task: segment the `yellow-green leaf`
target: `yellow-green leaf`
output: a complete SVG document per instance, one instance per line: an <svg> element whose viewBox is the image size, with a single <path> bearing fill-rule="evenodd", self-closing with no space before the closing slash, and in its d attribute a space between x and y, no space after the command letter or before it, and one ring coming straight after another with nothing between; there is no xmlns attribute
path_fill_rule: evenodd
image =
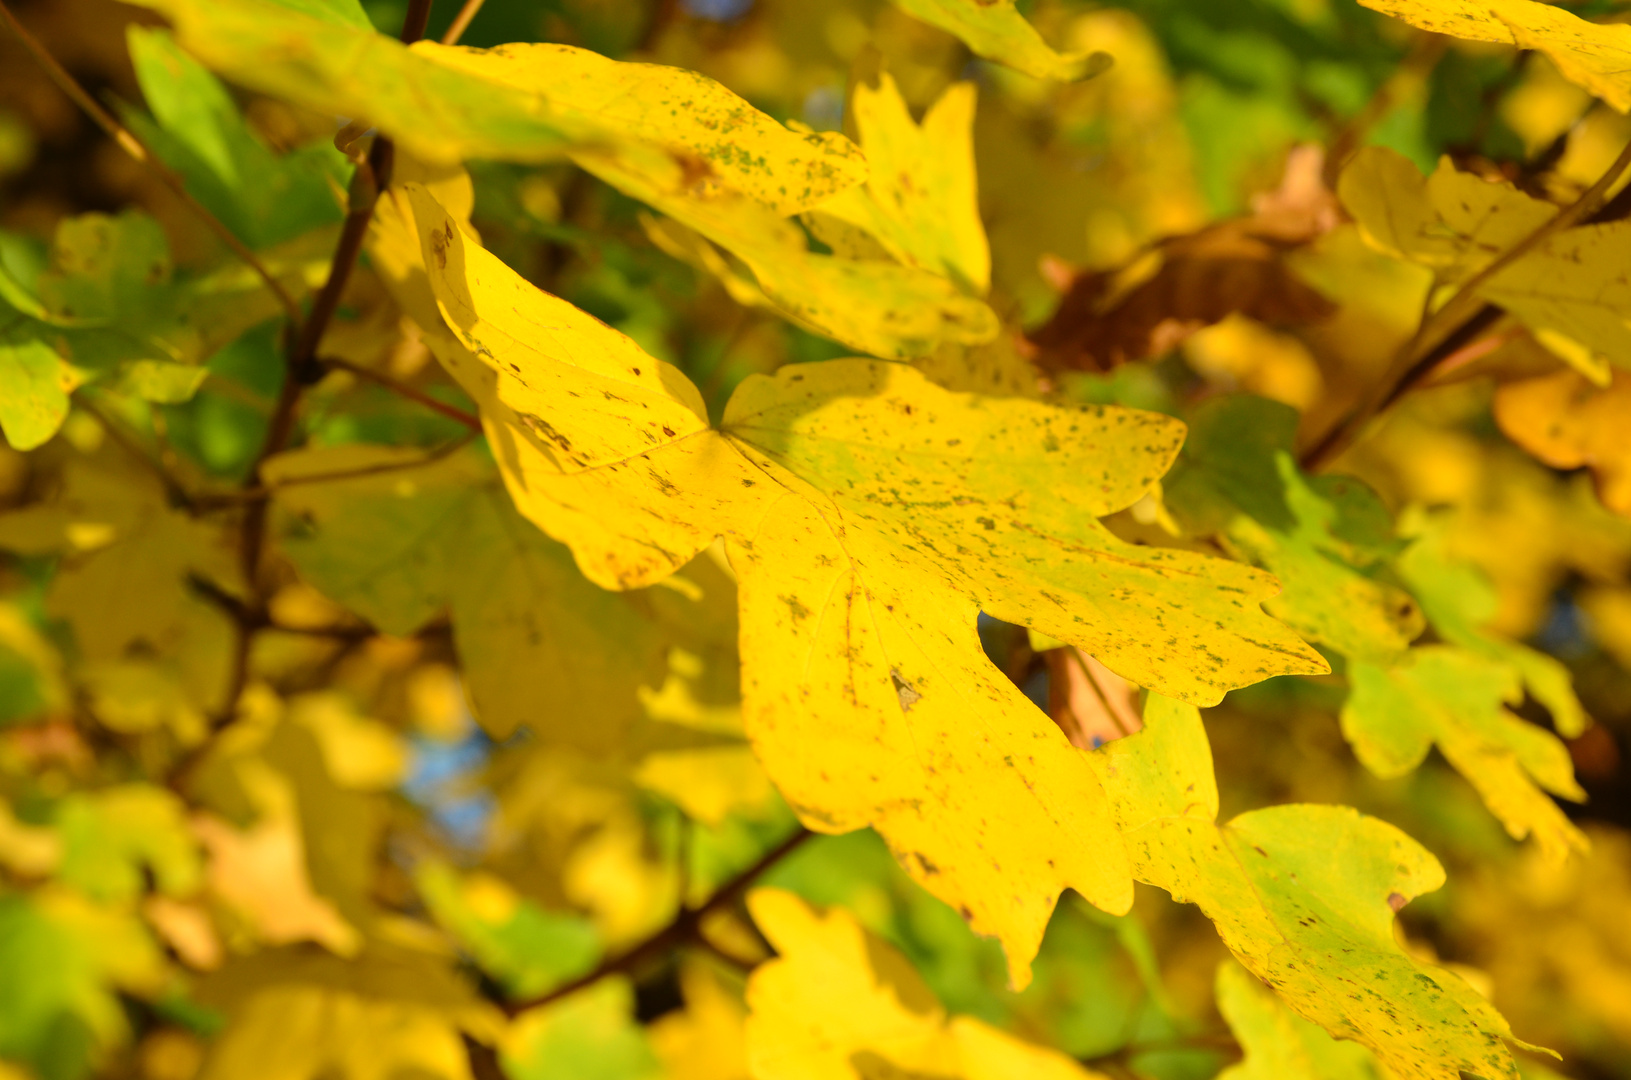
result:
<svg viewBox="0 0 1631 1080"><path fill-rule="evenodd" d="M1558 732L1568 738L1579 736L1591 722L1575 692L1570 669L1554 657L1485 629L1496 613L1497 599L1493 586L1474 565L1449 557L1442 530L1428 527L1397 560L1397 566L1436 632L1446 641L1503 665L1521 679L1528 692L1547 709Z"/></svg>
<svg viewBox="0 0 1631 1080"><path fill-rule="evenodd" d="M1342 729L1361 761L1379 776L1398 776L1415 769L1435 743L1449 762L1469 780L1515 839L1531 836L1554 859L1585 848L1585 838L1541 788L1580 802L1586 795L1576 782L1567 748L1553 734L1510 713L1505 707L1522 701L1522 690L1516 672L1508 666L1454 646L1430 645L1417 648L1389 668L1356 661L1347 672L1352 689L1341 713Z"/></svg>
<svg viewBox="0 0 1631 1080"><path fill-rule="evenodd" d="M0 331L0 429L13 449L26 451L40 446L55 434L67 416L69 404L67 389L71 376L57 351L45 341L33 335L25 325Z"/></svg>
<svg viewBox="0 0 1631 1080"><path fill-rule="evenodd" d="M1458 1080L1463 1071L1493 1080L1518 1075L1503 1040L1512 1038L1505 1020L1460 975L1416 960L1401 950L1393 934L1393 913L1412 898L1441 887L1445 874L1434 856L1394 827L1345 807L1288 804L1241 814L1222 826L1216 825L1217 792L1204 728L1196 709L1153 694L1145 705L1145 729L1093 752L1127 844L1135 876L1203 909L1234 956L1255 976L1274 988L1292 1011L1341 1038L1365 1044L1401 1080Z"/></svg>
<svg viewBox="0 0 1631 1080"><path fill-rule="evenodd" d="M1322 1029L1289 1011L1268 989L1237 963L1226 961L1218 967L1215 983L1218 1007L1242 1047L1245 1059L1220 1073L1217 1080L1388 1080L1371 1051L1356 1043L1334 1039Z"/></svg>
<svg viewBox="0 0 1631 1080"><path fill-rule="evenodd" d="M816 208L815 213L834 216L870 234L897 261L946 277L981 296L990 286L990 252L978 207L972 133L976 96L973 82L953 83L927 111L920 126L915 123L892 77L884 71L875 88L863 83L856 86L850 104L870 170L867 184L846 190Z"/></svg>
<svg viewBox="0 0 1631 1080"><path fill-rule="evenodd" d="M1109 66L1110 58L1102 53L1082 53L1062 54L1049 47L1019 12L1014 0L894 0L898 6L915 17L956 35L976 54L1038 78L1064 80L1075 80L1097 74Z"/></svg>
<svg viewBox="0 0 1631 1080"><path fill-rule="evenodd" d="M1396 17L1422 29L1464 39L1509 44L1521 49L1539 51L1553 61L1564 76L1587 89L1623 113L1631 108L1631 25L1591 23L1562 8L1535 0L1361 0L1367 6Z"/></svg>

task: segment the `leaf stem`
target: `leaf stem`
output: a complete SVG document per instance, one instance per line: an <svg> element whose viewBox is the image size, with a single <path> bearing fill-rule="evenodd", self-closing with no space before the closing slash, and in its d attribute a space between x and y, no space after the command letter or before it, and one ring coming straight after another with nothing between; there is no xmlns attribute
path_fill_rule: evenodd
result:
<svg viewBox="0 0 1631 1080"><path fill-rule="evenodd" d="M0 0L0 18L41 66L55 85L90 117L123 150L157 176L174 195L240 259L254 270L284 309L292 325L299 323L300 311L295 300L249 247L187 190L184 181L97 101L45 48L19 21L4 0Z"/></svg>
<svg viewBox="0 0 1631 1080"><path fill-rule="evenodd" d="M592 971L546 993L523 1001L503 1004L504 1011L511 1017L551 1004L612 974L627 973L689 941L701 939L700 925L708 915L733 903L760 875L815 835L801 826L790 836L716 891L705 903L694 909L682 908L668 925L620 955L604 962Z"/></svg>
<svg viewBox="0 0 1631 1080"><path fill-rule="evenodd" d="M1591 218L1604 206L1610 189L1631 164L1631 142L1627 143L1599 179L1573 202L1502 253L1462 284L1446 303L1424 319L1413 336L1399 349L1387 373L1368 397L1363 400L1323 438L1301 456L1302 468L1312 471L1328 463L1351 444L1365 424L1391 406L1423 380L1444 357L1460 349L1499 318L1503 309L1479 300L1478 290L1496 275L1561 232Z"/></svg>
<svg viewBox="0 0 1631 1080"><path fill-rule="evenodd" d="M450 46L457 44L473 19L483 6L485 0L465 0L465 2L441 38L441 43Z"/></svg>
<svg viewBox="0 0 1631 1080"><path fill-rule="evenodd" d="M328 367L344 371L373 382L403 397L413 401L478 433L482 431L481 421L477 416L441 401L416 388L401 382L383 373L336 358L325 358L320 361Z"/></svg>

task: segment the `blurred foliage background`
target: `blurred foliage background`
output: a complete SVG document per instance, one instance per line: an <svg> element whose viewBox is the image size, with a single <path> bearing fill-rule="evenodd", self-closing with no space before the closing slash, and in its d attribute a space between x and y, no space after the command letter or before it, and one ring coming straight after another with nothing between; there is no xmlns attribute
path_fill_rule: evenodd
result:
<svg viewBox="0 0 1631 1080"><path fill-rule="evenodd" d="M46 292L74 244L141 249L152 264L144 282L100 281L110 311L204 372L187 393L141 392L130 371L86 379L58 436L30 455L0 447L0 712L0 1077L510 1076L514 1079L745 1076L740 1061L699 1057L701 1025L740 1025L741 966L765 955L765 942L733 907L713 908L685 948L649 956L589 995L528 1014L498 1060L482 1054L497 999L545 994L649 937L777 846L796 825L746 751L736 711L734 593L724 572L700 559L689 591L640 596L638 634L606 614L616 662L587 671L572 636L504 593L572 571L560 552L493 499L487 545L457 552L507 575L420 625L368 626L287 568L271 604L280 629L256 636L243 723L197 759L233 675L234 632L210 581L188 591L166 569L231 556L141 460L223 487L245 481L283 379L275 306L234 292L222 243L61 93L14 38L0 33L0 266L25 295ZM1543 57L1421 35L1346 0L1040 0L1021 6L1050 43L1112 53L1116 66L1085 83L1050 85L975 59L958 40L876 0L486 0L462 42L553 41L700 70L780 120L843 131L850 88L885 69L917 112L959 78L977 82L976 154L998 314L1032 335L1053 394L1185 414L1202 400L1243 389L1296 407L1303 441L1327 429L1375 379L1419 317L1425 280L1365 248L1330 197L1332 157L1380 144L1430 171L1439 159L1561 202L1579 194L1631 136L1631 123L1562 79ZM1450 883L1404 912L1409 948L1451 964L1490 994L1523 1039L1561 1050L1572 1077L1631 1077L1631 797L1622 753L1631 730L1631 520L1607 510L1587 472L1547 467L1504 436L1494 403L1515 381L1564 369L1523 341L1433 378L1336 462L1490 581L1490 627L1563 661L1595 726L1568 743L1588 803L1565 807L1592 843L1561 872L1507 835L1442 759L1387 781L1361 769L1341 736L1336 678L1271 680L1207 712L1226 815L1284 801L1348 803L1403 827L1446 862ZM1239 1057L1213 1003L1213 972L1226 954L1207 920L1151 889L1119 920L1067 897L1054 918L1030 989L1008 992L1000 950L907 880L872 833L807 840L759 880L846 907L911 958L942 1002L1121 1075L1208 1078ZM346 159L332 144L337 121L236 91L199 96L155 46L139 71L126 37L156 17L106 0L27 0L15 12L67 69L190 180L197 197L293 278L319 283L343 214ZM475 226L504 261L684 369L716 415L743 377L846 350L732 298L720 283L651 243L636 203L573 167L475 164ZM1127 273L1163 238L1189 238L1165 266L1206 262L1208 227L1278 213L1328 219L1238 257L1261 298L1169 346L1157 325L1096 325L1097 340L1133 341L1120 355L1089 355L1053 317L1073 279ZM466 436L461 424L371 379L338 369L308 392L308 445L445 448ZM457 409L470 407L365 268L325 346L332 355ZM1009 627L988 625L987 650L1045 708L1058 671ZM1341 301L1319 320L1281 319L1289 272ZM627 721L658 731L608 758L585 730ZM316 494L281 507L274 534L298 549L300 516L335 512ZM187 303L207 292L231 315L189 324ZM394 33L406 3L367 0L375 25ZM540 671L568 686L544 707L530 694ZM440 36L458 5L437 3L428 36ZM86 214L107 215L89 240L72 233ZM374 498L366 485L328 499Z"/></svg>

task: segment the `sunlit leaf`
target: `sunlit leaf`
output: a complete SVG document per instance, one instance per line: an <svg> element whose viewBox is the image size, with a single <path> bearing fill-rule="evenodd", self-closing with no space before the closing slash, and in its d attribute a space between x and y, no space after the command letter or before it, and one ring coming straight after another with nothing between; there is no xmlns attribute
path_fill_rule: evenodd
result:
<svg viewBox="0 0 1631 1080"><path fill-rule="evenodd" d="M835 216L873 236L896 260L949 278L982 296L990 284L990 253L978 207L972 138L976 91L973 83L954 83L929 109L920 125L914 122L892 76L880 72L877 86L857 85L852 101L855 121L870 170L867 184L848 189L818 206L816 213Z"/></svg>
<svg viewBox="0 0 1631 1080"><path fill-rule="evenodd" d="M778 957L755 970L748 983L747 1052L752 1075L762 1080L861 1080L881 1076L932 1076L984 1080L1021 1076L1060 1080L1094 1080L1099 1076L1056 1051L1024 1042L969 1016L949 1016L903 955L864 929L842 908L819 914L791 893L766 889L751 894L749 904L756 923L777 949Z"/></svg>
<svg viewBox="0 0 1631 1080"><path fill-rule="evenodd" d="M1038 78L1073 80L1096 74L1108 67L1109 59L1102 53L1062 54L1049 47L1019 12L1014 0L894 0L902 9L922 20L958 36L976 54L996 61Z"/></svg>
<svg viewBox="0 0 1631 1080"><path fill-rule="evenodd" d="M1409 900L1442 885L1445 873L1431 854L1390 825L1346 807L1285 804L1241 814L1222 826L1215 823L1218 803L1206 736L1196 709L1152 694L1146 705L1144 730L1093 752L1129 850L1135 876L1201 908L1235 957L1255 976L1274 988L1292 1011L1339 1037L1360 1042L1400 1078L1458 1080L1462 1071L1489 1078L1516 1078L1515 1066L1502 1040L1512 1038L1504 1018L1456 974L1415 960L1401 950L1393 936L1393 914Z"/></svg>
<svg viewBox="0 0 1631 1080"><path fill-rule="evenodd" d="M1537 51L1548 57L1564 75L1623 112L1631 108L1631 29L1622 25L1591 23L1567 10L1534 0L1364 0L1365 5L1396 17L1422 29L1464 39L1500 43Z"/></svg>

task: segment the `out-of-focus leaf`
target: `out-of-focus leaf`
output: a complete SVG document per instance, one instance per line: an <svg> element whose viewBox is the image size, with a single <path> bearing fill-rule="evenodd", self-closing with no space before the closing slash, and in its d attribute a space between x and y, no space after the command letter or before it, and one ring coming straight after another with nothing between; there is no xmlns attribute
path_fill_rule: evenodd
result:
<svg viewBox="0 0 1631 1080"><path fill-rule="evenodd" d="M933 1076L985 1080L1022 1076L1054 1080L1096 1080L1099 1076L1058 1052L1021 1041L969 1016L949 1016L903 955L862 928L852 915L838 907L821 915L791 893L762 888L751 895L748 904L758 926L777 949L778 957L754 969L748 984L747 1054L752 1075L762 1080L865 1080L870 1077Z"/></svg>
<svg viewBox="0 0 1631 1080"><path fill-rule="evenodd" d="M1195 708L1152 694L1145 705L1145 730L1092 752L1131 854L1135 876L1201 908L1235 957L1255 976L1277 990L1290 1009L1336 1036L1363 1043L1402 1080L1458 1080L1461 1073L1515 1080L1516 1068L1502 1040L1513 1038L1504 1018L1456 974L1415 960L1401 950L1393 935L1393 913L1414 897L1442 886L1444 873L1434 856L1392 826L1346 807L1291 804L1244 813L1217 826L1217 791L1206 734Z"/></svg>
<svg viewBox="0 0 1631 1080"><path fill-rule="evenodd" d="M158 890L171 895L188 895L203 882L198 852L185 824L183 803L170 791L143 784L131 784L86 794L76 794L65 801L55 820L63 842L63 858L57 872L61 879L97 901L128 902L145 891L144 873L151 873Z"/></svg>
<svg viewBox="0 0 1631 1080"><path fill-rule="evenodd" d="M611 975L553 1005L528 1012L512 1030L505 1043L503 1057L506 1075L516 1080L660 1080L664 1071L642 1028L633 1020L633 991L625 978Z"/></svg>
<svg viewBox="0 0 1631 1080"><path fill-rule="evenodd" d="M975 53L1038 78L1065 80L1074 80L1100 73L1110 65L1110 58L1104 53L1062 54L1049 47L1019 12L1013 0L895 0L898 6L910 14L959 37Z"/></svg>
<svg viewBox="0 0 1631 1080"><path fill-rule="evenodd" d="M1379 249L1432 268L1442 281L1453 284L1471 276L1558 214L1559 207L1524 194L1508 183L1496 183L1456 170L1448 158L1425 180L1410 162L1389 150L1373 147L1362 150L1345 169L1338 190L1367 240ZM1631 234L1631 223L1617 222L1564 229L1497 272L1479 286L1478 295L1508 310L1545 341L1556 340L1558 355L1601 380L1607 372L1591 356L1600 355L1620 366L1631 367L1631 276L1619 256Z"/></svg>
<svg viewBox="0 0 1631 1080"><path fill-rule="evenodd" d="M389 633L409 635L448 607L478 717L496 737L506 737L522 725L550 731L550 737L608 750L621 746L640 713L637 689L660 681L668 638L645 594L610 594L582 578L567 552L517 515L489 467L469 453L414 468L398 468L420 460L415 451L353 446L293 452L270 461L263 472L287 516L278 527L282 545L311 584ZM577 719L593 708L602 721L586 728ZM352 474L330 482L303 482L325 474Z"/></svg>
<svg viewBox="0 0 1631 1080"><path fill-rule="evenodd" d="M696 962L681 967L680 978L685 1007L658 1018L646 1029L650 1043L670 1080L748 1080L750 1073L747 1058L744 1005L704 963Z"/></svg>
<svg viewBox="0 0 1631 1080"><path fill-rule="evenodd" d="M1581 802L1586 796L1575 781L1567 748L1551 733L1514 716L1503 707L1521 701L1522 688L1513 668L1454 646L1430 645L1415 649L1389 668L1366 662L1354 662L1348 673L1352 688L1341 715L1343 730L1361 761L1380 776L1398 776L1417 767L1435 743L1449 762L1469 780L1515 839L1530 836L1555 859L1585 846L1585 839L1541 788Z"/></svg>
<svg viewBox="0 0 1631 1080"><path fill-rule="evenodd" d="M1237 396L1211 400L1193 413L1191 433L1177 467L1162 487L1165 504L1191 533L1217 533L1245 558L1275 574L1286 590L1266 608L1306 637L1355 658L1385 659L1401 652L1423 629L1421 614L1407 592L1373 576L1399 543L1388 544L1391 526L1387 512L1373 492L1355 479L1331 477L1305 478L1298 469L1292 448L1299 416L1291 408L1256 397Z"/></svg>
<svg viewBox="0 0 1631 1080"><path fill-rule="evenodd" d="M69 404L68 391L74 380L58 352L49 344L24 328L9 327L0 333L0 428L13 449L26 451L38 447L53 436L67 416Z"/></svg>
<svg viewBox="0 0 1631 1080"><path fill-rule="evenodd" d="M1361 0L1367 6L1397 17L1421 29L1470 40L1493 42L1539 51L1552 60L1563 74L1622 112L1631 109L1631 27L1590 22L1564 9L1536 0Z"/></svg>
<svg viewBox="0 0 1631 1080"><path fill-rule="evenodd" d="M1332 301L1304 281L1286 263L1287 241L1263 232L1250 218L1225 221L1188 235L1165 239L1118 271L1087 271L1076 275L1051 318L1032 335L1042 367L1108 370L1122 363L1157 356L1174 347L1193 332L1238 312L1269 324L1302 324L1323 320L1336 310Z"/></svg>
<svg viewBox="0 0 1631 1080"><path fill-rule="evenodd" d="M1486 629L1497 609L1497 598L1493 587L1474 565L1450 558L1443 529L1428 526L1395 563L1434 629L1446 641L1508 667L1520 678L1530 694L1547 708L1559 733L1572 738L1583 732L1591 722L1575 692L1570 671L1558 659Z"/></svg>
<svg viewBox="0 0 1631 1080"><path fill-rule="evenodd" d="M16 605L0 602L0 725L32 719L43 713L60 708L68 701L69 690L63 676L63 662L56 650Z"/></svg>
<svg viewBox="0 0 1631 1080"><path fill-rule="evenodd" d="M277 156L254 135L223 85L162 30L133 25L127 31L132 62L145 99L158 122L158 131L146 131L149 141L183 173L193 194L254 249L288 240L318 226L338 222L344 214L339 194L343 190L346 164L342 155L325 142Z"/></svg>
<svg viewBox="0 0 1631 1080"><path fill-rule="evenodd" d="M990 253L978 207L972 133L976 96L974 83L954 83L927 111L920 126L914 122L892 76L883 71L875 88L864 83L855 87L851 107L870 170L867 184L844 191L819 206L814 213L831 215L867 232L901 263L947 277L978 295L984 295L990 285Z"/></svg>
<svg viewBox="0 0 1631 1080"><path fill-rule="evenodd" d="M1385 1080L1386 1076L1370 1051L1355 1042L1340 1041L1290 1011L1239 964L1227 961L1219 966L1215 982L1218 1007L1240 1043L1246 1059L1219 1074L1218 1080Z"/></svg>
<svg viewBox="0 0 1631 1080"><path fill-rule="evenodd" d="M200 1001L225 1013L227 1025L211 1043L200 1076L203 1080L234 1080L251 1076L268 1080L306 1080L320 1074L348 1080L394 1080L407 1076L439 1080L471 1080L469 1057L459 1033L466 1032L491 1046L502 1025L495 1009L483 1000L439 958L382 945L348 961L306 950L268 950L233 962L201 982L197 992Z"/></svg>
<svg viewBox="0 0 1631 1080"><path fill-rule="evenodd" d="M1507 436L1549 466L1560 469L1591 468L1602 504L1619 514L1631 516L1631 412L1631 373L1616 371L1608 388L1594 386L1576 371L1560 371L1554 374L1506 383L1497 390L1493 414Z"/></svg>
<svg viewBox="0 0 1631 1080"><path fill-rule="evenodd" d="M434 916L474 958L516 998L532 998L591 969L600 957L601 945L593 926L581 915L546 912L498 879L485 873L462 876L445 862L428 862L416 872L417 888Z"/></svg>
<svg viewBox="0 0 1631 1080"><path fill-rule="evenodd" d="M98 907L68 888L54 884L25 895L15 893L0 897L0 985L4 985L5 1005L0 1010L0 1056L30 1063L40 1075L76 1079L88 1074L91 1064L129 1038L128 1021L117 992L151 995L164 981L163 955L133 913Z"/></svg>

